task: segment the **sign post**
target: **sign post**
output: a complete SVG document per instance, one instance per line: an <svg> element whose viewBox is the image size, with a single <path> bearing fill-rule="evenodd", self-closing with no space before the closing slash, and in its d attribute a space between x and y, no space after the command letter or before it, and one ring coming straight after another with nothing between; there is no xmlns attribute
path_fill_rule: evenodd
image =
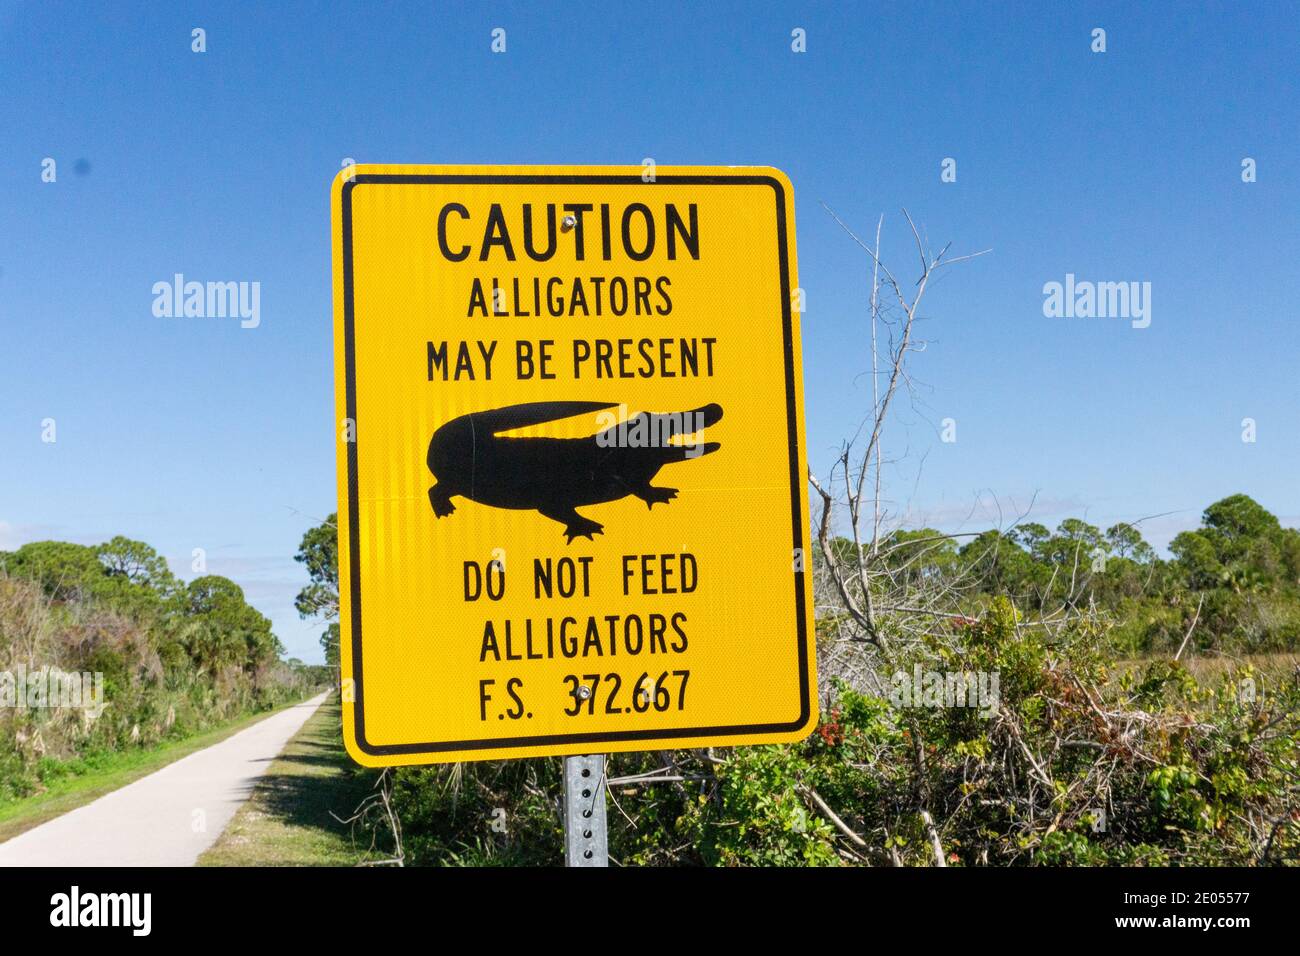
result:
<svg viewBox="0 0 1300 956"><path fill-rule="evenodd" d="M570 837L571 861L603 861L604 761L591 753L787 742L805 738L817 721L799 323L803 297L796 277L793 190L781 172L768 168L357 166L342 171L332 190L340 610L345 744L355 760L370 767L563 755L579 775L567 791L566 812L593 812Z"/></svg>
<svg viewBox="0 0 1300 956"><path fill-rule="evenodd" d="M608 867L608 858L604 760L603 755L584 755L564 758L565 797L564 804L566 839L566 867Z"/></svg>

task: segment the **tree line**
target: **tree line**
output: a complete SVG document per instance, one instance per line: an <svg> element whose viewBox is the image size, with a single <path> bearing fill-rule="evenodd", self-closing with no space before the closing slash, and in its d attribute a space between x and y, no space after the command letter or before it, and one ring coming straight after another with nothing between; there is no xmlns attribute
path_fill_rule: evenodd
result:
<svg viewBox="0 0 1300 956"><path fill-rule="evenodd" d="M1293 649L1300 645L1300 530L1282 527L1279 519L1247 495L1236 493L1205 508L1200 528L1179 533L1169 545L1170 558L1161 558L1143 538L1139 525L1121 522L1102 529L1073 516L1060 522L1054 532L1038 522L1023 522L1007 530L988 530L964 540L929 529L899 531L884 538L885 569L901 584L947 584L964 592L974 608L996 595L1006 595L1028 613L1045 614L1059 608L1097 608L1106 612L1116 652L1139 656L1178 647L1194 620L1193 647L1203 652L1261 653ZM848 553L852 542L840 537L834 547Z"/></svg>

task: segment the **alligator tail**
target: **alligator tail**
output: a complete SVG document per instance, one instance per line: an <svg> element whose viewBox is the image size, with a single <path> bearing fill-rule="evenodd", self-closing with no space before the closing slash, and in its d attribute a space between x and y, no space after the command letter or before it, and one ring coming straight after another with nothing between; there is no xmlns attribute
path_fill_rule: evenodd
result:
<svg viewBox="0 0 1300 956"><path fill-rule="evenodd" d="M616 403L571 401L552 401L519 404L470 413L451 420L437 429L430 443L429 458L431 468L435 449L458 449L470 447L477 441L482 441L498 433L564 419L616 407Z"/></svg>

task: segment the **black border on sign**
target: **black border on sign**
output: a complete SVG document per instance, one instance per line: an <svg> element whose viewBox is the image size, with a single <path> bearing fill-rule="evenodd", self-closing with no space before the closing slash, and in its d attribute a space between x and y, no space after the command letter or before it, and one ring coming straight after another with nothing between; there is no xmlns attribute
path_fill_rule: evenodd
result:
<svg viewBox="0 0 1300 956"><path fill-rule="evenodd" d="M358 440L347 443L349 539L349 571L355 744L371 756L412 755L564 744L578 744L639 740L657 740L784 733L801 728L810 715L810 698L804 569L794 573L797 652L800 677L800 716L788 723L599 732L382 745L369 743L365 735L361 626L360 555L358 508ZM341 189L346 414L358 430L355 385L355 326L352 235L352 191L361 184L645 185L640 175L588 175L358 174ZM805 553L800 494L802 483L798 465L798 430L785 196L784 185L774 177L760 175L720 176L659 174L655 182L688 185L768 185L775 195L782 316L792 518L792 553Z"/></svg>

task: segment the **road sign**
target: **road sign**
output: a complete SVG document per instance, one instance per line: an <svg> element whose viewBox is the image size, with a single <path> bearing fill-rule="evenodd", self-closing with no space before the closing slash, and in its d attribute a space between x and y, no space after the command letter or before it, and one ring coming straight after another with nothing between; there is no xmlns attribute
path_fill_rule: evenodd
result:
<svg viewBox="0 0 1300 956"><path fill-rule="evenodd" d="M807 736L816 718L800 348L792 189L784 174L769 168L356 166L343 169L332 190L341 624L345 740L354 759L371 766L791 741Z"/></svg>

